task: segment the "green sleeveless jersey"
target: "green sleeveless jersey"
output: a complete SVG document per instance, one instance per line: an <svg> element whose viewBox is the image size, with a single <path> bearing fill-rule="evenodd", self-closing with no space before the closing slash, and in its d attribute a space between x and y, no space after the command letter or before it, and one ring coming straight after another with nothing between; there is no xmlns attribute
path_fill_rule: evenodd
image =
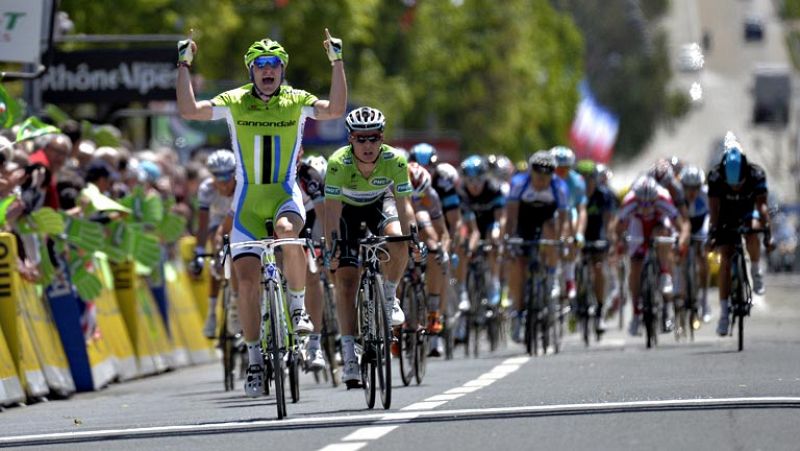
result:
<svg viewBox="0 0 800 451"><path fill-rule="evenodd" d="M247 84L242 87L221 93L211 100L214 107L212 119L227 119L233 148L238 160L237 171L237 182L245 184L293 184L296 179L296 166L305 120L314 115L314 104L319 98L305 91L282 85L277 92L267 103L254 95L252 84Z"/></svg>
<svg viewBox="0 0 800 451"><path fill-rule="evenodd" d="M391 192L397 197L409 196L412 192L412 188L409 178L406 158L395 149L383 143L376 166L368 179L363 176L357 168L351 145L340 148L329 157L325 181L325 193L326 199L339 200L347 204L358 206L368 205L378 200L385 192Z"/></svg>

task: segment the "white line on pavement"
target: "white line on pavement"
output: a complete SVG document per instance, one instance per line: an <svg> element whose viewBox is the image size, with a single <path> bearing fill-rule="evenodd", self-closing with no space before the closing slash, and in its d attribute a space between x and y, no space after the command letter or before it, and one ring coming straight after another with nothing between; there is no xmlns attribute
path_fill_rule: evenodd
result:
<svg viewBox="0 0 800 451"><path fill-rule="evenodd" d="M265 420L150 427L80 431L0 437L0 446L21 445L33 443L66 442L93 439L132 438L130 437L214 432L227 433L242 431L264 430L323 424L345 427L349 424L362 423L366 421L380 422L385 421L407 422L415 418L460 417L506 414L524 414L614 410L627 408L631 410L664 407L701 407L716 406L720 408L771 405L782 407L800 408L800 397L738 397L736 398L708 398L596 403L547 405L491 408L406 412L314 417L301 417L282 420Z"/></svg>
<svg viewBox="0 0 800 451"><path fill-rule="evenodd" d="M345 441L364 441L375 440L385 435L399 427L399 425L395 425L391 426L372 426L358 429L341 440Z"/></svg>
<svg viewBox="0 0 800 451"><path fill-rule="evenodd" d="M339 443L328 445L321 449L320 451L356 451L362 448L367 445L367 442L351 442L349 443Z"/></svg>
<svg viewBox="0 0 800 451"><path fill-rule="evenodd" d="M407 406L400 409L405 411L410 410L430 410L440 406L446 403L448 401L421 401L423 402L418 402Z"/></svg>
<svg viewBox="0 0 800 451"><path fill-rule="evenodd" d="M462 394L464 393L457 393L453 394L443 394L430 397L425 399L424 401L448 401L456 399L464 395Z"/></svg>

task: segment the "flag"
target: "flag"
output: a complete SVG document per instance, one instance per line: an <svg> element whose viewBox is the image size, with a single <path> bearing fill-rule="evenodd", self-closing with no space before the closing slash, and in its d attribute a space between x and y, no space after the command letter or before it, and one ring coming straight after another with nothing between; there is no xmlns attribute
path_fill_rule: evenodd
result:
<svg viewBox="0 0 800 451"><path fill-rule="evenodd" d="M27 119L21 124L16 137L17 142L30 139L36 138L44 135L56 133L61 133L61 130L56 127L55 126L43 123L40 119L32 116Z"/></svg>
<svg viewBox="0 0 800 451"><path fill-rule="evenodd" d="M0 128L11 128L19 118L20 114L20 108L16 100L8 94L4 87L0 83Z"/></svg>
<svg viewBox="0 0 800 451"><path fill-rule="evenodd" d="M580 88L581 98L570 132L570 140L577 157L590 159L603 163L608 163L613 155L613 150L619 130L619 118L597 102L590 90L587 82L583 81Z"/></svg>

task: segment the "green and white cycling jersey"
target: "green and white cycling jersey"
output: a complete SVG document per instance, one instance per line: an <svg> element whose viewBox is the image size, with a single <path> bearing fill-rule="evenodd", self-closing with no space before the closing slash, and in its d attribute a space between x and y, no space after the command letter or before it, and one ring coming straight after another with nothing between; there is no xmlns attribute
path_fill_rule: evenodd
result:
<svg viewBox="0 0 800 451"><path fill-rule="evenodd" d="M357 206L363 206L371 204L382 198L384 193L391 192L397 197L411 196L413 190L409 178L406 158L400 153L390 146L383 144L377 163L369 178L365 178L357 168L351 145L340 148L329 158L325 181L325 193L326 199L339 200L346 204Z"/></svg>
<svg viewBox="0 0 800 451"><path fill-rule="evenodd" d="M237 172L237 182L248 184L294 183L296 176L296 161L301 143L303 128L306 118L314 118L314 105L319 99L310 93L284 85L280 87L278 93L265 102L254 95L252 84L247 84L241 87L219 94L210 101L214 104L212 120L226 119L230 130L232 144L238 159Z"/></svg>
<svg viewBox="0 0 800 451"><path fill-rule="evenodd" d="M237 159L236 174L236 188L233 201L234 221L231 242L235 243L245 241L266 238L265 221L289 213L294 213L306 220L301 191L296 182L297 163L305 120L310 117L314 118L314 105L318 98L307 92L283 85L267 103L254 94L251 83L238 88L222 93L212 99L213 109L212 120L226 119L231 136L232 147ZM258 253L254 250L237 249L234 255Z"/></svg>

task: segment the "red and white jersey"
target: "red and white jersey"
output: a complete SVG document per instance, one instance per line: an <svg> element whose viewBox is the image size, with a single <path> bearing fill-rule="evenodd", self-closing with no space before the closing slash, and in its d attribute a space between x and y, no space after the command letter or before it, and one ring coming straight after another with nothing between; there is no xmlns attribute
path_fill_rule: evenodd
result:
<svg viewBox="0 0 800 451"><path fill-rule="evenodd" d="M675 219L679 213L667 189L659 185L657 188L657 198L654 203L654 207L647 216L643 215L640 208L641 203L636 197L635 192L632 188L624 197L622 206L618 212L618 218L622 221L626 221L634 217L643 220L654 220L666 218L671 219Z"/></svg>

